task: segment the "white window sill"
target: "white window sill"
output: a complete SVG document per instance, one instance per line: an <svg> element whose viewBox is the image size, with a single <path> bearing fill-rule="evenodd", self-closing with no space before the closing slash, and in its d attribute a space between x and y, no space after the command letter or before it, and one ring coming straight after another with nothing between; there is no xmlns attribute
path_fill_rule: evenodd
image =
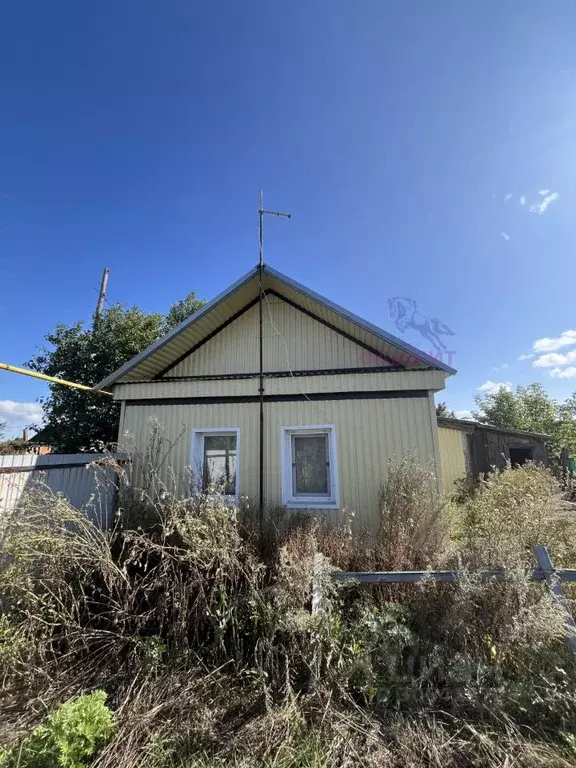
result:
<svg viewBox="0 0 576 768"><path fill-rule="evenodd" d="M339 504L333 500L317 500L303 499L301 500L290 500L285 502L284 506L289 509L339 509Z"/></svg>

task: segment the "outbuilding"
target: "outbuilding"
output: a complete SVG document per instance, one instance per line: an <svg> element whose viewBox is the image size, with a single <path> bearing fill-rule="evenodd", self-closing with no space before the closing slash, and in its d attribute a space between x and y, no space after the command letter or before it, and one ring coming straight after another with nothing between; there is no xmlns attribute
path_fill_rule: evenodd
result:
<svg viewBox="0 0 576 768"><path fill-rule="evenodd" d="M446 417L438 417L438 432L444 489L448 492L453 491L455 481L465 477L476 479L482 474L486 474L494 468L502 469L509 463L513 466L521 465L529 461L545 466L549 465L547 446L549 436L531 432L493 426L472 421Z"/></svg>

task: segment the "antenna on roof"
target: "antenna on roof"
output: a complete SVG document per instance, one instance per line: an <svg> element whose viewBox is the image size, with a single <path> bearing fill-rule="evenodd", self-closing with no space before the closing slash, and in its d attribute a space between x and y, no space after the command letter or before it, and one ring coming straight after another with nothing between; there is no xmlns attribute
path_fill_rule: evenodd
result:
<svg viewBox="0 0 576 768"><path fill-rule="evenodd" d="M288 213L264 210L263 205L263 191L261 188L260 193L259 221L259 266L263 267L263 223L264 215L271 215L290 219L292 214Z"/></svg>
<svg viewBox="0 0 576 768"><path fill-rule="evenodd" d="M265 215L271 215L290 219L292 214L265 210L263 206L263 192L261 188L260 193L259 220L259 384L260 424L259 467L259 509L260 527L262 530L264 511L264 387L263 364L263 300L265 296L262 280L263 270L264 265L263 258L263 220Z"/></svg>

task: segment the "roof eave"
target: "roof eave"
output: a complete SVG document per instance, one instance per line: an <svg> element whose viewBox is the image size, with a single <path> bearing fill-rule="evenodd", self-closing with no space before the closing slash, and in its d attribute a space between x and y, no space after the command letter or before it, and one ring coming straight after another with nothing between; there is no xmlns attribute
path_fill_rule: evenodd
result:
<svg viewBox="0 0 576 768"><path fill-rule="evenodd" d="M259 267L255 266L232 285L206 304L198 311L186 319L143 351L134 357L109 376L98 383L95 387L97 389L103 389L112 385L176 336L224 300L237 289L248 282L257 275Z"/></svg>
<svg viewBox="0 0 576 768"><path fill-rule="evenodd" d="M428 363L434 368L441 370L450 375L455 375L457 370L411 345L349 311L332 301L272 268L266 265L263 271L306 295L313 300L318 302L348 319L368 331L380 337L387 342L396 346L403 350Z"/></svg>
<svg viewBox="0 0 576 768"><path fill-rule="evenodd" d="M501 428L494 425L480 423L476 421L459 419L452 417L437 417L438 425L445 426L448 428L461 429L466 429L469 431L474 431L480 429L512 435L517 435L523 437L530 437L545 440L550 440L551 436L540 433L531 432L512 428Z"/></svg>
<svg viewBox="0 0 576 768"><path fill-rule="evenodd" d="M449 375L454 375L456 370L424 352L367 321L271 267L264 265L264 272L275 278L329 309L337 313L376 336L427 363L434 369L443 371ZM95 385L95 389L104 389L114 384L138 365L168 343L177 335L230 296L236 290L257 276L259 269L257 265L199 310L162 337L157 340L145 350L134 357L109 376Z"/></svg>

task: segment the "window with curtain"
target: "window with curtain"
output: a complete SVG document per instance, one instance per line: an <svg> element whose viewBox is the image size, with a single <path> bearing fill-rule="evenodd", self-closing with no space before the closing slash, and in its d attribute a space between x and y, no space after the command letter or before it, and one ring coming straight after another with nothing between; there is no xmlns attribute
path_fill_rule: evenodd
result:
<svg viewBox="0 0 576 768"><path fill-rule="evenodd" d="M338 494L338 478L337 473L335 427L331 425L319 425L321 426L282 427L282 503L290 507L315 508L337 508L339 503Z"/></svg>

